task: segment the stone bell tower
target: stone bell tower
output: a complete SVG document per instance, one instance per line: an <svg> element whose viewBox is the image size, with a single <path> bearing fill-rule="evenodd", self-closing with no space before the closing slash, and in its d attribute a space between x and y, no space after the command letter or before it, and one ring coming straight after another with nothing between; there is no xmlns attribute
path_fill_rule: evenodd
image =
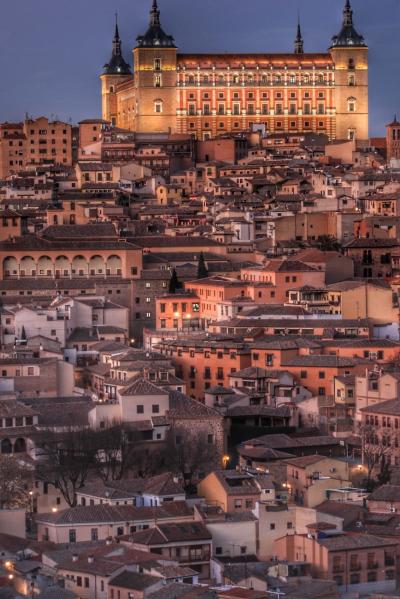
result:
<svg viewBox="0 0 400 599"><path fill-rule="evenodd" d="M169 130L176 133L177 97L176 83L177 51L173 37L165 33L161 27L160 16L157 0L153 0L150 16L150 22L148 30L144 35L137 38L137 44L133 51L135 80L135 96L136 100L135 113L135 130L139 132L165 132Z"/></svg>
<svg viewBox="0 0 400 599"><path fill-rule="evenodd" d="M335 94L334 98L336 111L336 139L354 139L365 140L369 139L368 120L368 48L363 37L355 29L353 21L353 12L351 7L350 0L346 0L343 12L343 20L342 27L338 35L334 36L329 51L335 64Z"/></svg>

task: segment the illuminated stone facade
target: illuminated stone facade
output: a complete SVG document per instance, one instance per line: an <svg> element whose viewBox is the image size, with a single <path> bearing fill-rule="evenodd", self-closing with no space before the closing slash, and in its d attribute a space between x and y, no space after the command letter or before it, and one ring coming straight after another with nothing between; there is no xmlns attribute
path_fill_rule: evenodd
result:
<svg viewBox="0 0 400 599"><path fill-rule="evenodd" d="M284 131L325 133L332 139L368 139L368 49L362 36L358 34L353 25L353 15L349 0L345 4L341 32L333 38L327 53L304 53L300 25L298 27L293 54L179 54L173 38L162 31L157 1L153 0L149 28L145 35L137 37L137 44L133 51L133 74L122 56L118 27L115 33L112 56L102 75L102 117L119 127L142 132L154 132L193 133L199 139L206 139L220 134L245 130L255 124L262 124L269 133L278 133Z"/></svg>

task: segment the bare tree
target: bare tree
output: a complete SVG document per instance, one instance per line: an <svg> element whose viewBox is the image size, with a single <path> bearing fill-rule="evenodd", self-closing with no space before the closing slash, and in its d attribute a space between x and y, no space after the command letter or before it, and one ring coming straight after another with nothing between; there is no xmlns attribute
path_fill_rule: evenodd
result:
<svg viewBox="0 0 400 599"><path fill-rule="evenodd" d="M31 493L34 482L34 468L15 456L11 455L0 455L0 509L21 508L27 508L31 500Z"/></svg>
<svg viewBox="0 0 400 599"><path fill-rule="evenodd" d="M195 431L187 429L183 427L171 427L167 435L165 450L159 463L161 467L178 475L183 479L186 488L190 488L193 484L194 479L200 475L210 472L216 465L216 449L214 444L209 442L208 435L205 431Z"/></svg>
<svg viewBox="0 0 400 599"><path fill-rule="evenodd" d="M47 433L46 438L42 443L42 449L48 461L38 471L39 477L51 484L60 491L68 505L72 507L76 506L76 493L84 484L91 471L95 466L98 449L96 433L84 427L72 427L62 433Z"/></svg>
<svg viewBox="0 0 400 599"><path fill-rule="evenodd" d="M141 469L142 457L144 450L141 446L141 438L139 432L134 430L128 431L119 421L114 421L106 428L96 432L96 444L98 449L96 456L96 470L98 474L103 481L116 480L121 480L129 471L136 472Z"/></svg>
<svg viewBox="0 0 400 599"><path fill-rule="evenodd" d="M375 426L368 423L361 423L358 428L358 433L361 438L362 450L362 460L367 472L366 483L369 488L373 480L373 474L375 469L379 467L382 470L388 467L388 457L390 456L392 448L392 443L394 443L394 435L389 428L385 434L379 434Z"/></svg>

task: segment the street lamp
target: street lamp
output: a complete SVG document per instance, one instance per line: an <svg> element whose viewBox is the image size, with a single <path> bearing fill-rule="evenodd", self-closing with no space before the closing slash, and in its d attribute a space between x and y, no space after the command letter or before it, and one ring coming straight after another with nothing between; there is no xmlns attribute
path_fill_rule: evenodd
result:
<svg viewBox="0 0 400 599"><path fill-rule="evenodd" d="M230 456L225 454L224 456L223 454L222 461L223 465L226 470L228 464L230 460Z"/></svg>

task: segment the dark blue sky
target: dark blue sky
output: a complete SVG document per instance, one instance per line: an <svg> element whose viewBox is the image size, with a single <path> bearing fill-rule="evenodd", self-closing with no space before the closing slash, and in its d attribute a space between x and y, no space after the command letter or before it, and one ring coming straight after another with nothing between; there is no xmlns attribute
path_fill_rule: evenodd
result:
<svg viewBox="0 0 400 599"><path fill-rule="evenodd" d="M143 33L147 26L150 0L0 0L2 4L0 26L0 60L2 88L0 94L0 121L22 120L26 112L34 116L45 115L73 121L100 115L99 72L109 57L113 32L114 11L118 11L125 58L131 62L131 51L137 34ZM165 30L174 36L181 51L194 52L208 51L267 52L292 51L298 9L300 12L306 51L323 51L328 47L331 36L339 31L344 0L159 0L162 22ZM365 37L370 49L370 130L372 135L382 135L384 126L400 108L400 37L398 33L400 16L400 0L352 0L356 27Z"/></svg>

